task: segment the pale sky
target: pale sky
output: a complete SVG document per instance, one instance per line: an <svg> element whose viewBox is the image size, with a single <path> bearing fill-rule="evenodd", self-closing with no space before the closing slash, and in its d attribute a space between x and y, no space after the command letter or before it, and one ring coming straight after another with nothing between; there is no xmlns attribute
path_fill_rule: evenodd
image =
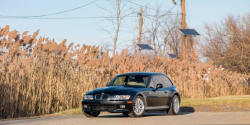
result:
<svg viewBox="0 0 250 125"><path fill-rule="evenodd" d="M2 18L0 17L0 27L2 28L6 25L10 25L10 31L15 29L21 33L25 31L30 31L29 34L33 34L37 29L41 29L40 30L39 36L54 38L57 42L61 42L63 39L67 39L67 44L74 42L74 45L80 44L95 45L100 45L103 41L111 42L112 41L109 36L106 32L102 31L98 28L97 24L104 27L108 24L99 19L90 18L76 19L30 19ZM242 15L249 12L250 0L186 0L187 23L190 28L195 28L198 32L202 32L203 28L203 22L218 22L229 14L238 15ZM22 0L1 0L0 9L0 15L3 16L32 16L49 14L63 11L75 8L92 2L96 0L92 0ZM106 0L97 0L96 2L79 9L72 11L56 15L47 16L41 18L58 18L81 17L103 17L102 11L99 6L105 7L111 10L111 7ZM132 38L133 40L133 29L138 23L139 17L135 14L125 19L125 25L122 29L118 42L123 42L125 41L129 43ZM144 5L150 3L150 8L155 8L155 6L160 4L163 9L162 11L166 11L173 7L174 5L171 0L132 0L132 2L137 4ZM139 12L140 6L131 3L127 5L136 8L133 10ZM176 13L181 11L180 6L175 6L171 13Z"/></svg>

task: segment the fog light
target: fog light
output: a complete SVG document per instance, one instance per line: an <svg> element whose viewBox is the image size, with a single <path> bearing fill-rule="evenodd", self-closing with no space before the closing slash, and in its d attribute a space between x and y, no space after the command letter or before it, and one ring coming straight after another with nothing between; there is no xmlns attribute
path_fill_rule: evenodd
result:
<svg viewBox="0 0 250 125"><path fill-rule="evenodd" d="M87 108L87 105L82 106L85 108Z"/></svg>
<svg viewBox="0 0 250 125"><path fill-rule="evenodd" d="M120 105L120 108L125 108L125 105Z"/></svg>

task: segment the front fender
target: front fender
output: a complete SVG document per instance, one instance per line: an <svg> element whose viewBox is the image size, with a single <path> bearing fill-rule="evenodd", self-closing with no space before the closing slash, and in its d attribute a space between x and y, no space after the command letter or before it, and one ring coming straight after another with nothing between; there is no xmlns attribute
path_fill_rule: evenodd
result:
<svg viewBox="0 0 250 125"><path fill-rule="evenodd" d="M144 97L143 98L145 103L145 107L147 107L147 100L146 95L143 94L143 92L138 92L135 96L134 98L138 96Z"/></svg>
<svg viewBox="0 0 250 125"><path fill-rule="evenodd" d="M179 93L177 92L175 92L171 98L171 103L174 96L175 95L177 95L179 98L180 103L181 102L181 98Z"/></svg>

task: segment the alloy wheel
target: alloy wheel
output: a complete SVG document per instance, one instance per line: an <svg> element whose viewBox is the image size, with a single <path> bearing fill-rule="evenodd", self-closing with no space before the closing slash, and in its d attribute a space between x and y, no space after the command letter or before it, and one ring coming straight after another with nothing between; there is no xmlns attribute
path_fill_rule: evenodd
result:
<svg viewBox="0 0 250 125"><path fill-rule="evenodd" d="M141 98L137 98L135 99L134 108L134 113L137 115L141 115L144 111L144 103L142 99Z"/></svg>
<svg viewBox="0 0 250 125"><path fill-rule="evenodd" d="M180 108L179 102L178 98L175 98L174 103L174 112L178 113Z"/></svg>

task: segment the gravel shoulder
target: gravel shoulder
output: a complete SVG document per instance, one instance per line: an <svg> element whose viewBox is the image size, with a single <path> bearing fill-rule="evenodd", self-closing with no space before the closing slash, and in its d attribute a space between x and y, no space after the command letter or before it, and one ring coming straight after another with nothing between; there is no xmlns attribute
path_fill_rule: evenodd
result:
<svg viewBox="0 0 250 125"><path fill-rule="evenodd" d="M87 118L83 115L71 115L65 116L49 117L45 118L23 119L19 120L1 121L0 124L3 125L19 125L23 124L28 125L58 125L56 124L65 125L73 125L77 124L92 125L118 125L116 124L123 125L132 125L136 124L136 125L159 124L250 124L250 118L249 120L250 112L192 112L194 113L186 112L181 112L179 115L175 116L171 116L166 113L147 113L143 116L145 117L137 118L132 118L124 116L121 114L101 114L99 117L95 118Z"/></svg>
<svg viewBox="0 0 250 125"><path fill-rule="evenodd" d="M250 112L250 95L242 95L238 96L227 96L223 97L207 98L192 98L194 99L183 98L181 101L181 107L180 112L181 110L182 114L191 114L201 112L211 112L209 113L216 112L220 112L224 113L231 112L231 113L238 112ZM77 115L82 115L82 113L81 108L75 108L77 109L73 109L60 112L52 114L45 115L41 116L25 117L12 119L0 119L0 125L2 120L6 122L9 121L23 120L32 119L46 118L55 117L63 116L61 117L73 117ZM105 112L101 114L104 116L106 115L108 116L114 114L110 114ZM119 115L115 117L119 117ZM250 116L249 113L248 116Z"/></svg>

